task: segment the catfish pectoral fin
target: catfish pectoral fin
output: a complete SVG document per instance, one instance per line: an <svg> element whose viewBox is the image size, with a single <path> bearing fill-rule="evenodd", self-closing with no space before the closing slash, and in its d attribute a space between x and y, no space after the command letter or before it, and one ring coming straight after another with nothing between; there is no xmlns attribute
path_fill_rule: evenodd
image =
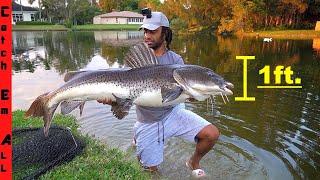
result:
<svg viewBox="0 0 320 180"><path fill-rule="evenodd" d="M162 99L162 103L166 103L172 101L176 99L180 96L183 91L183 89L182 88L178 86L174 86L173 88L166 88L162 87L161 90Z"/></svg>
<svg viewBox="0 0 320 180"><path fill-rule="evenodd" d="M112 108L111 106L111 110L113 113L113 115L119 119L123 119L128 113L128 111L123 111L122 107L123 109L123 107L118 104L114 102L114 103L111 104Z"/></svg>
<svg viewBox="0 0 320 180"><path fill-rule="evenodd" d="M85 104L85 101L83 101L80 105L79 107L80 111L80 116L82 116L83 109Z"/></svg>
<svg viewBox="0 0 320 180"><path fill-rule="evenodd" d="M111 106L112 106L111 110L115 116L119 119L123 119L126 115L128 115L130 109L133 103L134 102L130 99L123 99L118 97L113 94L113 95L116 99L116 102L112 102Z"/></svg>
<svg viewBox="0 0 320 180"><path fill-rule="evenodd" d="M80 107L80 113L81 115L82 113L82 111L83 107L82 108L81 110L81 107L79 106L83 105L82 106L84 105L85 102L83 101L62 101L60 107L61 105L61 113L64 115L69 113L78 107Z"/></svg>

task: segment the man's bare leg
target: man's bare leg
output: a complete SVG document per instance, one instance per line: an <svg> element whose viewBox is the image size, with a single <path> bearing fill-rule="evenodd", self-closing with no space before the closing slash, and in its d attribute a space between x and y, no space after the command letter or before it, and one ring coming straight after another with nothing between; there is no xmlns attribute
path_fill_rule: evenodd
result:
<svg viewBox="0 0 320 180"><path fill-rule="evenodd" d="M212 148L218 139L220 134L218 128L211 124L202 129L196 136L198 140L195 151L191 158L189 160L189 165L190 165L192 169L200 169L200 161L204 155L208 153Z"/></svg>

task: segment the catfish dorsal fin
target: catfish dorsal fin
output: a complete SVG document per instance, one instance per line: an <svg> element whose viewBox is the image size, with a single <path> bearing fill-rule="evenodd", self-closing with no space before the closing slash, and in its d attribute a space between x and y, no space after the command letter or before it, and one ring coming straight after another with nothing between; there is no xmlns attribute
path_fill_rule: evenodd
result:
<svg viewBox="0 0 320 180"><path fill-rule="evenodd" d="M125 65L132 68L138 68L150 65L154 65L159 64L157 59L152 49L148 47L149 46L145 43L140 43L131 47L125 56L124 61Z"/></svg>

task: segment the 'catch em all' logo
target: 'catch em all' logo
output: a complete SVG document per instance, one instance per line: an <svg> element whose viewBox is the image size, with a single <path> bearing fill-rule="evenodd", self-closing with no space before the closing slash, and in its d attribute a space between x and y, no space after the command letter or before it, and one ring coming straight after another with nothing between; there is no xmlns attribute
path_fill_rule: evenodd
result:
<svg viewBox="0 0 320 180"><path fill-rule="evenodd" d="M256 87L259 89L287 89L298 88L302 88L301 83L301 78L298 78L292 79L292 75L295 73L291 70L291 66L285 67L281 65L276 66L274 70L271 73L271 68L268 64L261 69L259 71L259 75L263 75L264 77L264 85L260 85ZM237 61L238 60L242 60L243 62L243 96L241 97L235 97L235 101L255 101L255 97L249 97L247 87L248 83L247 72L248 60L254 60L256 56L236 56ZM271 75L274 75L274 85L271 84ZM282 79L283 75L285 79L284 83Z"/></svg>

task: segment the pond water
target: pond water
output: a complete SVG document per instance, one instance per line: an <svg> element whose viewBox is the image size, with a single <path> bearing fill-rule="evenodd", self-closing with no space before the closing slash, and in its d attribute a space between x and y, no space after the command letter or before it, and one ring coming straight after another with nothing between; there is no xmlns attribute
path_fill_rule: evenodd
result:
<svg viewBox="0 0 320 180"><path fill-rule="evenodd" d="M203 117L218 127L221 132L220 139L211 151L204 157L201 164L211 179L320 179L320 172L320 43L320 39L298 40L275 39L271 42L263 42L263 38L225 38L206 35L191 35L193 36L174 37L172 49L182 56L187 64L196 64L210 68L235 85L233 97L229 97L230 102L225 105L221 97L216 97L215 104L215 111L211 112L211 106L204 102L198 102L186 103L187 108ZM122 60L129 46L142 40L143 34L137 31L128 32L124 31L101 31L97 32L13 32L13 109L27 109L35 98L42 93L50 91L62 85L64 74L69 71L84 69L118 68L122 66ZM84 109L83 116L79 118L79 111L75 110L72 114L76 116L82 133L90 135L113 147L117 147L134 155L131 143L136 115L134 106L130 111L129 115L122 120L115 119L110 111L110 107L94 102L88 102ZM185 167L185 162L193 153L195 145L174 137L165 144L165 159L159 168L163 178L183 179L190 177L191 172ZM271 65L271 82L275 81L272 72L277 65L290 66L294 72L293 78L300 77L302 84L302 89L258 89L257 85L263 85L263 76L258 73L266 65ZM256 59L248 62L248 95L256 98L255 102L245 102L235 101L234 97L243 95L243 69L242 62L235 59L239 55L253 55Z"/></svg>

